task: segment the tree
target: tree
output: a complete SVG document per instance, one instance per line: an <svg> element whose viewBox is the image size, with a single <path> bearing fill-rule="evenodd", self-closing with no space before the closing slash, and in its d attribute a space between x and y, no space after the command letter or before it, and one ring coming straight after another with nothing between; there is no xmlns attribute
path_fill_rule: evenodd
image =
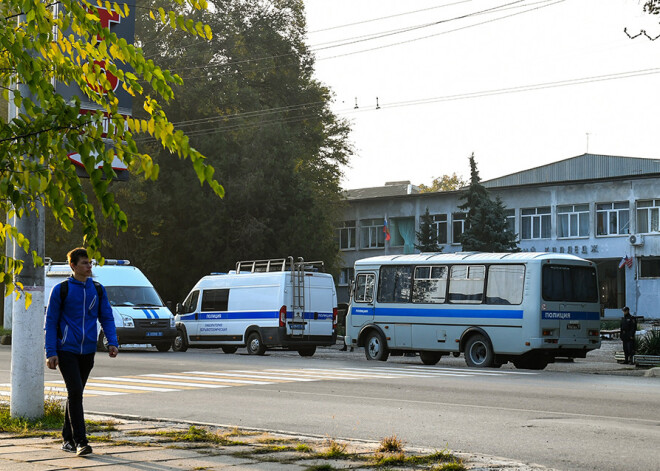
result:
<svg viewBox="0 0 660 471"><path fill-rule="evenodd" d="M210 272L231 270L238 260L301 256L308 260L324 260L329 270L338 265L338 250L334 238L334 226L340 216L342 168L352 152L348 139L349 125L330 111L331 92L313 78L314 60L305 43L305 17L302 3L294 0L268 1L216 0L208 11L197 11L190 15L193 20L209 25L214 34L210 41L186 40L179 31L173 31L139 16L136 23L136 40L143 45L145 57L154 58L182 76L186 86L175 86L176 99L163 106L176 128L186 130L192 144L223 177L224 200L211 198L209 189L190 184L191 170L179 161L164 158L153 142L144 139L139 143L161 166L160 179L149 186L140 181L115 184L115 192L133 223L127 233L115 234L111 227L103 228L104 254L118 258L128 258L145 272L166 300L181 301L197 280ZM47 252L52 253L59 248L49 236ZM151 0L147 5L155 9L163 0Z"/></svg>
<svg viewBox="0 0 660 471"><path fill-rule="evenodd" d="M428 192L449 191L457 190L467 185L468 182L461 177L454 173L451 175L444 175L433 180L430 186L427 186L423 184L419 184L420 192L424 193Z"/></svg>
<svg viewBox="0 0 660 471"><path fill-rule="evenodd" d="M433 219L427 207L425 212L420 219L419 231L416 231L417 240L419 241L419 244L415 244L415 248L423 252L441 252L443 248L439 245L437 232L433 226Z"/></svg>
<svg viewBox="0 0 660 471"><path fill-rule="evenodd" d="M0 84L4 98L21 111L17 116L0 120L0 207L10 215L22 216L43 204L62 228L70 231L78 221L84 243L93 257L101 258L96 209L110 221L115 231L125 231L128 226L127 218L110 190L112 178L116 175L112 167L113 158L118 158L127 165L131 173L146 180L156 180L160 166L149 154L137 148L139 135L147 135L164 150L158 158L175 155L180 159L189 159L200 184L206 183L213 194L223 197L224 189L214 178L214 170L181 130L175 131L161 105L173 99L173 87L182 84L181 78L145 59L142 51L102 26L100 10L125 19L133 5L125 4L65 0L53 3L4 0L0 4ZM209 27L186 18L183 14L161 8L148 12L151 18L162 25L208 40L213 36ZM108 77L115 77L119 87L140 98L143 106L141 117L135 119L120 114L114 86ZM82 114L79 98L66 99L55 90L53 81L77 85L98 111ZM12 238L27 253L31 253L35 265L40 263L39 255L30 249L30 242L12 224L0 223L0 243ZM1 275L9 293L14 292L13 275L21 270L23 263L3 255L0 259ZM83 186L68 155L79 153L89 178L89 186ZM176 0L182 10L199 11L206 9L206 0ZM113 146L107 146L102 138L104 133L113 141ZM88 198L95 194L95 204Z"/></svg>
<svg viewBox="0 0 660 471"><path fill-rule="evenodd" d="M498 196L494 202L490 197L489 192L481 183L473 153L469 159L471 171L470 184L461 196L466 202L458 208L468 211L465 223L465 229L460 240L463 250L468 251L495 252L503 252L518 251L516 234L507 230L505 210L505 206Z"/></svg>

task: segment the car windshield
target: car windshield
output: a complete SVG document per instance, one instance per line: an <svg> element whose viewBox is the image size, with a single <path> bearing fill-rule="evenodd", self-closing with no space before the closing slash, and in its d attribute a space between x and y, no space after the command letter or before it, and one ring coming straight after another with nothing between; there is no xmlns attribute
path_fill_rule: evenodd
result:
<svg viewBox="0 0 660 471"><path fill-rule="evenodd" d="M139 306L158 307L163 306L162 301L153 287L129 286L105 286L110 304L113 306Z"/></svg>

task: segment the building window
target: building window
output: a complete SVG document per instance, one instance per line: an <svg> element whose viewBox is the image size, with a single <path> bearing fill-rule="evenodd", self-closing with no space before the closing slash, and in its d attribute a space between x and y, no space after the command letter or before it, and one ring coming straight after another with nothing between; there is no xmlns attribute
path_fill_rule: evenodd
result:
<svg viewBox="0 0 660 471"><path fill-rule="evenodd" d="M354 278L354 268L350 267L345 267L347 268L342 268L339 275L338 286L348 286Z"/></svg>
<svg viewBox="0 0 660 471"><path fill-rule="evenodd" d="M558 206L557 211L557 237L562 238L589 237L589 204L581 204L579 205L566 205Z"/></svg>
<svg viewBox="0 0 660 471"><path fill-rule="evenodd" d="M637 232L644 233L656 232L660 230L659 223L660 200L642 200L637 202Z"/></svg>
<svg viewBox="0 0 660 471"><path fill-rule="evenodd" d="M346 221L336 230L336 234L339 247L342 250L348 250L355 249L356 245L356 230L355 221Z"/></svg>
<svg viewBox="0 0 660 471"><path fill-rule="evenodd" d="M465 224L467 216L467 213L462 212L452 213L452 243L456 244L460 243L460 239L465 230Z"/></svg>
<svg viewBox="0 0 660 471"><path fill-rule="evenodd" d="M638 259L640 274L640 278L660 278L660 257L640 257Z"/></svg>
<svg viewBox="0 0 660 471"><path fill-rule="evenodd" d="M521 209L521 239L525 240L538 239L546 239L551 237L551 211L550 207L541 207L537 208L531 208Z"/></svg>
<svg viewBox="0 0 660 471"><path fill-rule="evenodd" d="M439 244L445 244L448 242L447 237L448 232L447 231L448 227L447 214L439 214L435 215L432 215L432 230L435 235L437 235L437 240Z"/></svg>
<svg viewBox="0 0 660 471"><path fill-rule="evenodd" d="M360 221L361 248L383 248L385 245L384 219L368 219Z"/></svg>
<svg viewBox="0 0 660 471"><path fill-rule="evenodd" d="M601 236L623 234L629 234L629 202L616 202L614 203L602 203L596 205L597 213L597 235Z"/></svg>
<svg viewBox="0 0 660 471"><path fill-rule="evenodd" d="M506 217L506 231L513 233L515 233L515 210L513 209L506 209L505 208L504 213Z"/></svg>

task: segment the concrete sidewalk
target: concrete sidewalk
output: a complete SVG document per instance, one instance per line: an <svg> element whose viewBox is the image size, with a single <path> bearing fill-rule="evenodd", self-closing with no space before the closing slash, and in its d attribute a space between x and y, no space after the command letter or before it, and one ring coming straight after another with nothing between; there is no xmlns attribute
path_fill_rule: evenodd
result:
<svg viewBox="0 0 660 471"><path fill-rule="evenodd" d="M407 447L403 444L404 454L378 452L381 443L284 434L274 431L254 430L133 418L119 418L89 414L86 419L95 423L90 434L90 444L94 450L93 454L81 457L60 450L61 440L54 433L49 436L23 438L7 433L0 433L0 469L15 471L50 471L71 469L82 470L92 469L117 471L130 470L159 471L176 470L277 471L306 471L344 469L367 470L371 469L412 470L440 470L449 463L459 463L463 466L444 469L516 471L549 470L541 466L514 462L506 459L473 454L455 453L445 450L433 450Z"/></svg>

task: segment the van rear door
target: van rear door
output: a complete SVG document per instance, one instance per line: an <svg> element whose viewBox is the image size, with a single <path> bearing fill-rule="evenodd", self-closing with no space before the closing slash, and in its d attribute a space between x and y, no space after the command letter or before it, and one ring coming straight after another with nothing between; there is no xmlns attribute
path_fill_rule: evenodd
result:
<svg viewBox="0 0 660 471"><path fill-rule="evenodd" d="M308 317L309 335L316 336L330 337L333 333L334 315L334 308L336 308L336 295L332 279L328 277L318 277L314 276L309 278L306 308Z"/></svg>

